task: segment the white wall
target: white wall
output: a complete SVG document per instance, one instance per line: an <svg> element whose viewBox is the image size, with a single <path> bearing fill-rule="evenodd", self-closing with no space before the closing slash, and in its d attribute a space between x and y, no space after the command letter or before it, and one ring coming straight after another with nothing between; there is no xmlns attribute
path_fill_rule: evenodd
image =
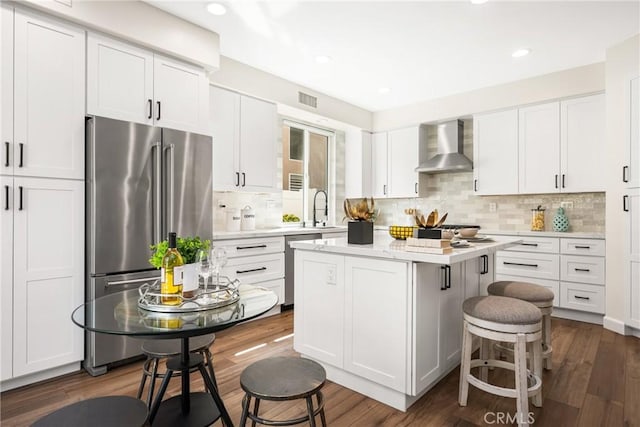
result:
<svg viewBox="0 0 640 427"><path fill-rule="evenodd" d="M423 102L409 106L388 110L373 113L373 123L374 131L381 131L410 126L422 123L462 117L477 113L508 108L513 106L539 102L547 100L604 91L604 62L590 65L571 69L468 92Z"/></svg>
<svg viewBox="0 0 640 427"><path fill-rule="evenodd" d="M210 71L218 69L220 64L219 56L220 48L219 35L140 1L104 1L69 0L70 6L58 1L42 0L22 0L18 2L77 23L89 28L95 29L186 61L200 65Z"/></svg>
<svg viewBox="0 0 640 427"><path fill-rule="evenodd" d="M626 163L627 154L625 150L627 134L626 129L628 122L626 116L628 112L626 106L628 102L629 80L640 75L640 34L608 49L606 55L606 90L607 138L606 181L606 240L606 311L605 326L618 332L624 332L623 324L625 315L625 295L626 285L624 281L624 249L627 215L622 210L622 198L625 193L622 181L622 168Z"/></svg>

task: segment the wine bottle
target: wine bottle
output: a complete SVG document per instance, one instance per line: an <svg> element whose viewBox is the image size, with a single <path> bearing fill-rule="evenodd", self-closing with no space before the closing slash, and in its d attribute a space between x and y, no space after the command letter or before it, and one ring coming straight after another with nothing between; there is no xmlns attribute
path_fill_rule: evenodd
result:
<svg viewBox="0 0 640 427"><path fill-rule="evenodd" d="M161 293L164 295L176 295L175 297L171 296L163 296L161 299L162 304L171 305L179 305L182 301L180 297L182 293L183 273L183 269L184 261L177 249L175 232L170 232L168 238L168 248L162 260L161 277Z"/></svg>

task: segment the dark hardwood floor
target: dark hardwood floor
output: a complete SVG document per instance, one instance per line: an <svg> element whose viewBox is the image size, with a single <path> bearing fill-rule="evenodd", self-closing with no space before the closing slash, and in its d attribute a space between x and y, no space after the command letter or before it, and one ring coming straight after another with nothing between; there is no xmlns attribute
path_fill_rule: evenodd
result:
<svg viewBox="0 0 640 427"><path fill-rule="evenodd" d="M533 417L537 426L640 426L640 339L621 336L595 325L553 318L553 370L543 375L543 408L533 408ZM324 388L327 421L330 426L456 426L500 425L497 413L511 414L515 413L515 400L490 395L471 387L467 407L457 405L458 373L456 369L404 413L330 382ZM105 375L94 378L83 372L2 393L0 397L1 412L0 423L4 427L28 425L48 413L73 402L92 397L117 394L135 396L140 378L141 361L111 370ZM212 349L220 391L235 424L240 419L242 392L239 385L240 372L250 363L261 358L278 355L297 355L292 348L292 337L278 342L274 340L292 333L293 313L289 312L237 326L218 334ZM306 410L303 402L265 403L261 407L261 415L292 418ZM498 369L490 373L491 382L507 386L512 385L513 375ZM266 347L236 357L237 352L266 342ZM180 381L173 380L166 397L179 393ZM193 375L193 387L203 389L202 380Z"/></svg>

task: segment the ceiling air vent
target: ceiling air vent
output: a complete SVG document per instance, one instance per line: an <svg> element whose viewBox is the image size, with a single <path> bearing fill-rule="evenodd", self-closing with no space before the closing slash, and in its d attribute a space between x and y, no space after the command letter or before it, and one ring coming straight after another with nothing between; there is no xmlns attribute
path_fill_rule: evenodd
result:
<svg viewBox="0 0 640 427"><path fill-rule="evenodd" d="M298 95L299 103L309 106L313 108L317 108L317 98L308 94L299 91Z"/></svg>

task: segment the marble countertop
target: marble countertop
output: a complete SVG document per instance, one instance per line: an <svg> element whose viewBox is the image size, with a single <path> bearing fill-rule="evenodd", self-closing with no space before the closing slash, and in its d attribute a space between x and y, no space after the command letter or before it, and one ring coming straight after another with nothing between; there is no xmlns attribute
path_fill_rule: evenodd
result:
<svg viewBox="0 0 640 427"><path fill-rule="evenodd" d="M605 233L591 232L565 232L543 231L507 231L489 230L481 229L481 234L494 235L523 236L524 237L543 237L566 238L574 238L597 239L605 239Z"/></svg>
<svg viewBox="0 0 640 427"><path fill-rule="evenodd" d="M349 244L346 238L310 240L306 241L291 242L290 246L296 249L333 253L347 255L363 256L413 262L421 262L439 264L453 264L494 252L520 242L522 239L517 237L499 236L493 236L493 241L472 243L472 246L465 248L454 248L451 254L431 254L405 251L406 242L402 240L396 240L389 236L387 232L381 231L374 231L374 243L369 245L363 245Z"/></svg>
<svg viewBox="0 0 640 427"><path fill-rule="evenodd" d="M322 233L332 233L347 232L347 226L326 226L324 227L284 227L264 229L258 229L250 231L214 231L212 235L212 240L221 240L245 238L268 237L277 236Z"/></svg>

